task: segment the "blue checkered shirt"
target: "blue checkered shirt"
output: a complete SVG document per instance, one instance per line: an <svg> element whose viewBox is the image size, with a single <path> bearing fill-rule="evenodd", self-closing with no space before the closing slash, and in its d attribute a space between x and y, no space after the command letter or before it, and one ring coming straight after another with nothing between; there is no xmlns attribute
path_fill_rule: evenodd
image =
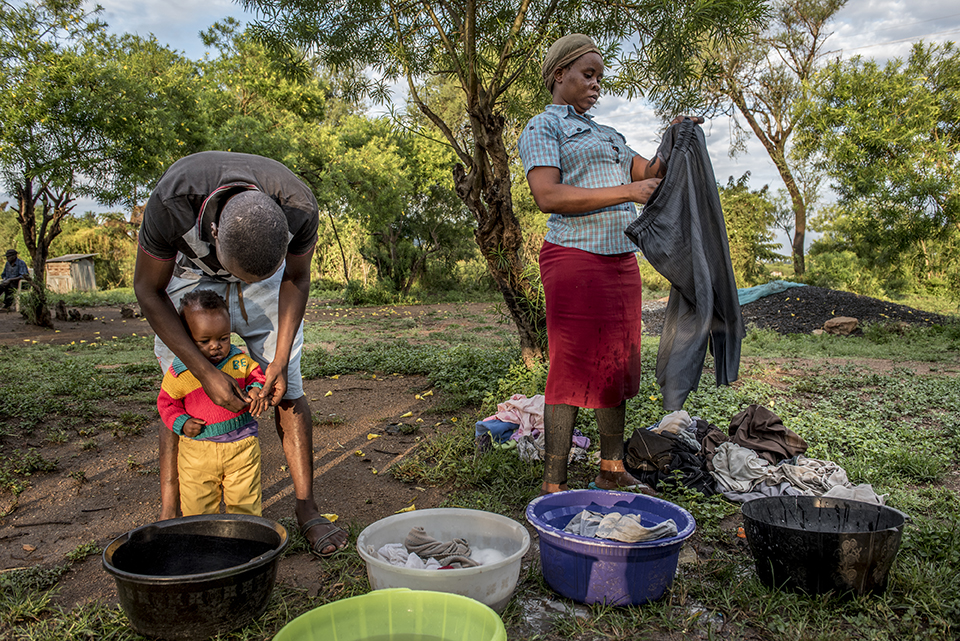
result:
<svg viewBox="0 0 960 641"><path fill-rule="evenodd" d="M625 138L613 128L595 123L592 116L578 114L572 106L549 104L544 112L531 119L522 132L518 143L520 156L526 172L539 165L560 168L562 184L588 188L595 188L622 185L632 180L630 171L633 157L638 155L626 145ZM626 203L576 216L550 214L546 242L603 255L637 252L637 247L624 235L624 230L637 216L634 203Z"/></svg>

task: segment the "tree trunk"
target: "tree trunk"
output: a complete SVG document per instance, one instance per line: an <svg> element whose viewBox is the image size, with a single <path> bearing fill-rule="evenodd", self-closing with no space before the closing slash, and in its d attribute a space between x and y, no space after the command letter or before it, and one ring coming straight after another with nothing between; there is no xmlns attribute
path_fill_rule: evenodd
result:
<svg viewBox="0 0 960 641"><path fill-rule="evenodd" d="M345 283L349 283L349 273L347 260L335 223L333 216L329 209L327 209L327 213L330 220L333 233L337 244L341 254L345 279Z"/></svg>
<svg viewBox="0 0 960 641"><path fill-rule="evenodd" d="M523 236L512 206L509 158L503 143L504 118L481 106L469 110L475 141L474 163L468 173L461 164L454 168L454 181L458 195L477 220L475 239L508 310L518 330L522 359L530 367L544 358L545 317L539 293L525 273L525 262L522 257Z"/></svg>
<svg viewBox="0 0 960 641"><path fill-rule="evenodd" d="M792 200L795 221L792 245L792 254L795 276L802 277L805 272L804 248L805 240L806 214L806 203L803 195L786 160L785 146L789 133L777 132L776 136L769 134L763 130L754 113L748 106L742 92L737 90L729 94L732 100L768 153L783 181Z"/></svg>
<svg viewBox="0 0 960 641"><path fill-rule="evenodd" d="M18 203L17 218L27 250L31 257L34 273L30 284L33 295L28 298L27 305L21 305L21 309L26 317L28 322L42 327L53 328L52 317L46 302L45 273L45 264L48 257L49 244L41 237L39 244L36 223L36 204L38 199L32 180L26 180L16 186L16 195Z"/></svg>

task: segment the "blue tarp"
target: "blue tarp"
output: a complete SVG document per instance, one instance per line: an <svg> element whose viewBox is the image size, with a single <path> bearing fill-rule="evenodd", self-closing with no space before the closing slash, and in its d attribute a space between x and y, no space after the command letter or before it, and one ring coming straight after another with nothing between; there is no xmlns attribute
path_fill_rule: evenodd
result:
<svg viewBox="0 0 960 641"><path fill-rule="evenodd" d="M767 296L783 292L790 288L805 286L803 283L798 283L787 281L779 280L769 282L762 285L746 288L741 288L737 290L739 302L740 306L750 303Z"/></svg>

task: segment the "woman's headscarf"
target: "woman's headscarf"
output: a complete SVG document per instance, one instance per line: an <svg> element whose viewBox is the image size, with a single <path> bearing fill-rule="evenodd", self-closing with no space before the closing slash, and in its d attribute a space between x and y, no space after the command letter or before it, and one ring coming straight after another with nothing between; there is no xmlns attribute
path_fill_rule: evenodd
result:
<svg viewBox="0 0 960 641"><path fill-rule="evenodd" d="M551 92L555 83L554 75L556 70L567 66L583 55L592 52L603 55L589 36L582 34L569 34L558 39L552 44L545 57L542 68L542 76L547 90Z"/></svg>

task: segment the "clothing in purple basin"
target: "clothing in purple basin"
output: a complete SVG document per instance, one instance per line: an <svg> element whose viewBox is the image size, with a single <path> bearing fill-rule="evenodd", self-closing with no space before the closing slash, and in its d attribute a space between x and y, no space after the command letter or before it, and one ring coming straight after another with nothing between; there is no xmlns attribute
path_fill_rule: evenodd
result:
<svg viewBox="0 0 960 641"><path fill-rule="evenodd" d="M635 493L593 490L572 490L539 497L528 503L526 517L539 533L542 572L548 585L561 595L583 603L605 603L618 606L637 605L659 599L672 584L682 543L693 534L696 527L695 520L689 512L667 501ZM672 518L678 529L677 535L656 540L632 543L585 537L564 532L564 528L574 516L585 509L606 514L612 512L640 515L644 527L651 527Z"/></svg>

